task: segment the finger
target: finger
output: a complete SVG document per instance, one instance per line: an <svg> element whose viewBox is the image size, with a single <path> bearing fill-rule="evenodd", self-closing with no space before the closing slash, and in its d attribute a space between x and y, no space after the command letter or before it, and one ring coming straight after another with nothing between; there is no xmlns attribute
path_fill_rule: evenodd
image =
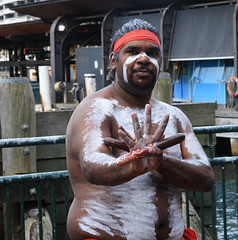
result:
<svg viewBox="0 0 238 240"><path fill-rule="evenodd" d="M126 133L126 134L131 140L135 141L135 139L126 131L122 125L119 125L118 128L118 130L121 130Z"/></svg>
<svg viewBox="0 0 238 240"><path fill-rule="evenodd" d="M155 134L153 136L152 142L156 142L160 140L163 136L163 134L168 123L169 119L169 114L166 113L163 117L161 122L157 129L156 130Z"/></svg>
<svg viewBox="0 0 238 240"><path fill-rule="evenodd" d="M132 119L134 131L136 140L142 139L142 134L140 126L137 115L136 113L132 113Z"/></svg>
<svg viewBox="0 0 238 240"><path fill-rule="evenodd" d="M103 139L105 145L113 147L127 151L129 151L129 149L127 145L125 144L126 143L119 140L109 137L107 137Z"/></svg>
<svg viewBox="0 0 238 240"><path fill-rule="evenodd" d="M120 130L118 130L118 133L119 135L128 147L130 150L135 144L135 142L129 137L128 136L124 131Z"/></svg>
<svg viewBox="0 0 238 240"><path fill-rule="evenodd" d="M148 104L146 104L145 109L145 113L144 128L144 132L145 136L150 136L151 130L151 106Z"/></svg>

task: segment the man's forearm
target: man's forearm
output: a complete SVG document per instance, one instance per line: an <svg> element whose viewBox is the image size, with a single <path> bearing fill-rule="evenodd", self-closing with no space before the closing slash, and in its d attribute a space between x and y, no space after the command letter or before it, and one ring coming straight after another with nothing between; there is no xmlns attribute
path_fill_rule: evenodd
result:
<svg viewBox="0 0 238 240"><path fill-rule="evenodd" d="M186 159L180 160L164 154L162 163L160 165L157 170L160 174L173 184L179 187L189 190L199 191L203 192L210 191L214 184L215 180L214 174L211 166L205 163L200 159Z"/></svg>

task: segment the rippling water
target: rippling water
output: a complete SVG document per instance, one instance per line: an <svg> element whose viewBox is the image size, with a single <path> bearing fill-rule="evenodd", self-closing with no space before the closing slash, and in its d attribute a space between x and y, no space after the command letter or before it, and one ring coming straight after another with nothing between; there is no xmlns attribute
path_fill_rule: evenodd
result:
<svg viewBox="0 0 238 240"><path fill-rule="evenodd" d="M225 187L226 191L226 204L227 224L227 235L229 240L238 240L238 196L236 193L236 185L235 181L226 181ZM223 214L223 210L222 189L222 183L220 182L216 182L217 203L217 226L218 238L219 240L223 240L224 238L224 233Z"/></svg>

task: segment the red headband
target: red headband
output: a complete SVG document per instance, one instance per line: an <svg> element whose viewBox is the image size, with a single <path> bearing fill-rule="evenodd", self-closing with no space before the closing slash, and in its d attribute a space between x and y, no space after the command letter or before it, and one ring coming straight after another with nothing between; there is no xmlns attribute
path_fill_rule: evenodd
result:
<svg viewBox="0 0 238 240"><path fill-rule="evenodd" d="M160 48L160 43L159 39L156 34L150 31L146 30L136 30L129 32L125 34L116 41L114 45L113 51L116 52L121 48L127 43L131 41L139 40L143 40L148 41L154 43Z"/></svg>

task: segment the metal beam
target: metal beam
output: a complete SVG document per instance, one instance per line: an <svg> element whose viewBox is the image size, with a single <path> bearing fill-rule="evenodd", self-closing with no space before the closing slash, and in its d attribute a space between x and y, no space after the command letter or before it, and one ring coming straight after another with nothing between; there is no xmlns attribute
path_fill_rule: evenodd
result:
<svg viewBox="0 0 238 240"><path fill-rule="evenodd" d="M18 67L27 66L35 66L50 65L50 60L38 60L32 61L22 60L20 61L6 61L2 62L1 60L0 65L3 67L9 67L20 66Z"/></svg>

